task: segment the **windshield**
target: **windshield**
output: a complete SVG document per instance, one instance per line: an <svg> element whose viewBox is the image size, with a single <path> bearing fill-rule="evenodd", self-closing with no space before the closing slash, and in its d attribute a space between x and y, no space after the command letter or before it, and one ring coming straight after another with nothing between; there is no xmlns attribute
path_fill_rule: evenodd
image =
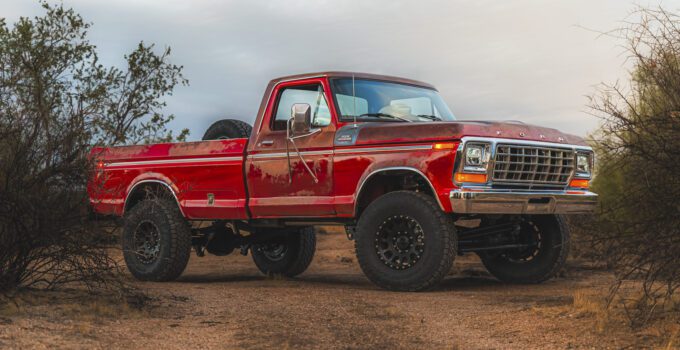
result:
<svg viewBox="0 0 680 350"><path fill-rule="evenodd" d="M444 120L449 122L456 119L437 91L427 88L391 82L361 79L355 79L353 85L352 78L331 79L331 85L334 98L339 110L342 122L355 119L365 121L423 122Z"/></svg>

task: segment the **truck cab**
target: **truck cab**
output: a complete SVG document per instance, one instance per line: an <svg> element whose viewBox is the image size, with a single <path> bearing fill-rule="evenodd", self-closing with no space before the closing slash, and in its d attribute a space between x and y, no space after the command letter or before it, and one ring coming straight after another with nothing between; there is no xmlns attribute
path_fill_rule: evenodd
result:
<svg viewBox="0 0 680 350"><path fill-rule="evenodd" d="M370 280L387 289L416 291L434 287L448 272L457 254L477 253L491 273L503 281L535 283L552 277L563 266L568 250L569 235L562 215L593 212L598 197L588 189L593 169L593 152L583 139L551 129L517 122L481 121L457 121L433 85L414 80L363 73L327 72L277 78L268 84L253 126L239 120L220 120L210 127L201 142L96 148L92 151L98 167L89 187L91 203L96 213L124 217L124 251L129 269L139 279L167 280L178 277L185 265L192 247L199 256L207 252L224 256L237 248L251 255L262 272L293 276L303 272L313 258L315 225L344 225L349 238L354 239L359 263ZM166 218L147 219L152 208L167 212ZM169 229L167 217L173 218L175 232ZM180 239L185 245L172 244Z"/></svg>

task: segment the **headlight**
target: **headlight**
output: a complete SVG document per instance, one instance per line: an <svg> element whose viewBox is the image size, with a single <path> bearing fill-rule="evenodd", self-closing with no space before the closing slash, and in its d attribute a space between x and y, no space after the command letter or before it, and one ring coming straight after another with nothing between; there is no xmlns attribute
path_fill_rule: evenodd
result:
<svg viewBox="0 0 680 350"><path fill-rule="evenodd" d="M590 177L592 172L593 164L593 153L585 153L581 152L577 153L576 162L576 176L583 176Z"/></svg>
<svg viewBox="0 0 680 350"><path fill-rule="evenodd" d="M486 172L489 161L490 155L489 148L489 144L475 143L468 143L465 148L464 157L464 171Z"/></svg>

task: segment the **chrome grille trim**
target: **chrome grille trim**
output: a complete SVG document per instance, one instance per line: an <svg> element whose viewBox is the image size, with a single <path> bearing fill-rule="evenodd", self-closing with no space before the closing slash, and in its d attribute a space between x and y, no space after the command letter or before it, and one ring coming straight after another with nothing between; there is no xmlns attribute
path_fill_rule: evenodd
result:
<svg viewBox="0 0 680 350"><path fill-rule="evenodd" d="M496 144L491 173L491 179L494 184L525 185L543 185L561 187L566 187L574 173L575 165L575 150L568 148L563 148L506 143Z"/></svg>

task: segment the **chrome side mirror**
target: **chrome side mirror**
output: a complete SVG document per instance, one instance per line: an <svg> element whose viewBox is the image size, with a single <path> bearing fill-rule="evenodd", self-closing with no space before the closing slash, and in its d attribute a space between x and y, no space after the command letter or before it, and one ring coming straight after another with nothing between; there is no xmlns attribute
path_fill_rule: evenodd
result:
<svg viewBox="0 0 680 350"><path fill-rule="evenodd" d="M292 135L301 135L309 133L311 129L311 105L304 103L297 103L292 105L291 111L292 127Z"/></svg>

